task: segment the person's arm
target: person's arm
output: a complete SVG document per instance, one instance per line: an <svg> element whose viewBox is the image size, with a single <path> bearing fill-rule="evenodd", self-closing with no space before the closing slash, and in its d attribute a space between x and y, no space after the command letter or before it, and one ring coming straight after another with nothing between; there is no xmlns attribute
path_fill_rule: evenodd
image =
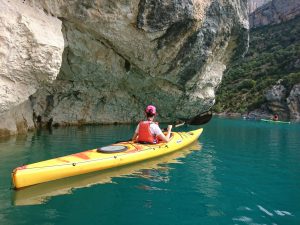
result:
<svg viewBox="0 0 300 225"><path fill-rule="evenodd" d="M164 142L169 142L170 140L171 133L172 125L168 125L167 131L167 135L165 135L162 133L157 136L161 139L159 140L162 140Z"/></svg>
<svg viewBox="0 0 300 225"><path fill-rule="evenodd" d="M138 125L136 129L132 138L132 141L135 142L137 137L138 137L139 125Z"/></svg>
<svg viewBox="0 0 300 225"><path fill-rule="evenodd" d="M132 136L132 141L135 142L138 135L138 133L134 133L133 138Z"/></svg>

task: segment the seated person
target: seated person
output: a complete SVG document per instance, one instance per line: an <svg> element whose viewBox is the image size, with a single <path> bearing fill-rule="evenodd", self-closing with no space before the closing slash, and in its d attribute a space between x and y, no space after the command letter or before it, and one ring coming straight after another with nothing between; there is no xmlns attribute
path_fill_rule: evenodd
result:
<svg viewBox="0 0 300 225"><path fill-rule="evenodd" d="M279 118L277 114L275 114L272 119L274 121L278 121Z"/></svg>
<svg viewBox="0 0 300 225"><path fill-rule="evenodd" d="M146 107L145 113L147 120L143 121L141 121L138 125L132 138L133 143L134 142L147 143L155 144L159 142L169 142L171 133L172 125L168 125L167 134L168 135L164 135L157 123L153 122L156 115L156 110L155 106L151 105L150 105Z"/></svg>

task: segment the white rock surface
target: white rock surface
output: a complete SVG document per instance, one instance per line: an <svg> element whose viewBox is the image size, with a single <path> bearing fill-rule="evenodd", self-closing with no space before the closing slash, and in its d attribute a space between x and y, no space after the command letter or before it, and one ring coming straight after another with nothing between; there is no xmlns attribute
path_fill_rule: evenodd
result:
<svg viewBox="0 0 300 225"><path fill-rule="evenodd" d="M32 107L31 106L31 102L28 100L23 103L19 104L18 106L12 107L9 111L5 113L0 115L0 122L1 126L0 131L0 137L3 136L13 135L18 134L25 133L29 130L34 128L33 115Z"/></svg>
<svg viewBox="0 0 300 225"><path fill-rule="evenodd" d="M44 83L49 83L56 79L60 69L62 60L62 54L64 47L64 42L63 35L61 31L61 21L54 17L47 15L40 9L30 7L20 1L12 0L0 0L1 9L0 12L0 115L8 111L12 108L24 102Z"/></svg>

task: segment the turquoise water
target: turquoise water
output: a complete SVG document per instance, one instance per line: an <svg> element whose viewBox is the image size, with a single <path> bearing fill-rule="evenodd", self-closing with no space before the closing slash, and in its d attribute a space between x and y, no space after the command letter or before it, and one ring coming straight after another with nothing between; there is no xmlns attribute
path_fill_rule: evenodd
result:
<svg viewBox="0 0 300 225"><path fill-rule="evenodd" d="M130 224L180 225L189 224L194 225L205 224L265 224L276 225L285 224L292 225L300 224L300 124L277 124L249 121L213 118L210 123L204 126L204 132L197 143L187 149L159 159L118 169L76 177L34 186L20 191L10 190L10 172L14 167L105 145L129 138L134 130L134 126L93 126L77 128L73 127L54 129L50 132L43 131L0 141L0 224L100 224L109 225ZM179 130L188 130L194 127L184 127Z"/></svg>

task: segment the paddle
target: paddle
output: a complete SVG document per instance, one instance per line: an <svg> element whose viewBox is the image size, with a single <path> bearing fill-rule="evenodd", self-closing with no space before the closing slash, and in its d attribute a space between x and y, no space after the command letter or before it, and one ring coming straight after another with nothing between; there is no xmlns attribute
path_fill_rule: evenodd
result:
<svg viewBox="0 0 300 225"><path fill-rule="evenodd" d="M181 119L180 123L177 123L173 125L175 128L178 127L185 125L202 125L207 123L211 120L212 116L212 112L210 111L206 111L192 118L193 119L185 120ZM165 131L166 129L167 128L162 129Z"/></svg>
<svg viewBox="0 0 300 225"><path fill-rule="evenodd" d="M212 116L212 111L207 111L203 113L202 113L187 121L186 123L192 125L202 125L207 123L211 120Z"/></svg>

